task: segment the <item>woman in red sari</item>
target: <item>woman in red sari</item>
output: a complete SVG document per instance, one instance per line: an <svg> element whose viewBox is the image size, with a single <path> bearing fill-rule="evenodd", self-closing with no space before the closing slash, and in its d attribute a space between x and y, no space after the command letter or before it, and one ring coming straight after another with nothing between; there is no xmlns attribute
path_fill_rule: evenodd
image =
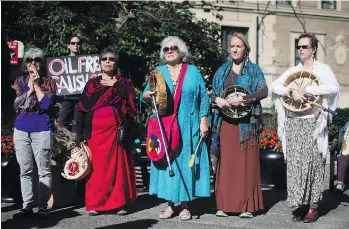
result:
<svg viewBox="0 0 349 229"><path fill-rule="evenodd" d="M110 48L106 48L100 53L100 58L102 73L99 77L89 80L86 85L79 102L78 123L78 132L76 136L76 143L78 144L86 138L92 155L92 172L86 183L85 202L85 206L89 215L96 215L101 212L119 209L118 214L127 214L126 205L136 199L137 193L135 179L135 173L131 154L119 138L119 131L120 127L125 127L126 122L134 117L136 110L135 102L134 101L136 93L131 80L116 74L116 62L117 60L116 51Z"/></svg>

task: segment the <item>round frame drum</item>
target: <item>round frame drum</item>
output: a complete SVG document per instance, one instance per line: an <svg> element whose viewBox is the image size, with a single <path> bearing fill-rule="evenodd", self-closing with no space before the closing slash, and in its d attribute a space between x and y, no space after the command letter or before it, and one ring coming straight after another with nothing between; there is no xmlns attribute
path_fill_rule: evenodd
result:
<svg viewBox="0 0 349 229"><path fill-rule="evenodd" d="M284 86L290 89L295 89L304 88L308 86L317 86L321 85L321 83L318 77L314 74L308 71L306 71L302 70L302 71L295 72L290 75L286 80L284 84ZM313 103L317 103L321 100L321 96L317 96L311 95L313 96L307 96L308 101L306 101L302 103L294 100L288 96L284 96L280 99L284 107L288 110L297 113L304 113L312 109L314 105L313 104Z"/></svg>
<svg viewBox="0 0 349 229"><path fill-rule="evenodd" d="M252 104L249 103L247 104L242 103L241 105L234 107L229 108L226 110L222 110L222 113L227 117L234 120L239 119L240 119L246 116L251 112L252 108ZM222 93L220 97L224 99L235 97L245 96L251 93L245 88L237 85L233 85L225 89Z"/></svg>
<svg viewBox="0 0 349 229"><path fill-rule="evenodd" d="M154 92L155 90L156 94L155 95L157 108L159 113L159 116L162 116L166 114L167 108L167 92L166 83L164 78L161 72L157 70L155 70L151 72L149 83L150 89L150 90ZM152 104L152 111L155 116L156 114L153 103Z"/></svg>

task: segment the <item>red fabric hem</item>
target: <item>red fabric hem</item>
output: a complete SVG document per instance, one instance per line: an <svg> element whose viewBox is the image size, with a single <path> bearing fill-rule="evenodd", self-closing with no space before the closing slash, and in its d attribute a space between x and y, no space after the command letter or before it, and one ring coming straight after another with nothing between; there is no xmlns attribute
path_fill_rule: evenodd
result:
<svg viewBox="0 0 349 229"><path fill-rule="evenodd" d="M123 146L118 144L117 137L118 132L117 130L118 126L114 116L98 117L99 118L94 118L92 122L92 127L91 138L88 143L92 156L92 172L86 183L86 193L85 198L86 210L106 211L116 209L134 201L137 197L136 180L135 172L131 153L127 153ZM110 106L105 108L101 108L105 114L113 114L103 109L112 109Z"/></svg>

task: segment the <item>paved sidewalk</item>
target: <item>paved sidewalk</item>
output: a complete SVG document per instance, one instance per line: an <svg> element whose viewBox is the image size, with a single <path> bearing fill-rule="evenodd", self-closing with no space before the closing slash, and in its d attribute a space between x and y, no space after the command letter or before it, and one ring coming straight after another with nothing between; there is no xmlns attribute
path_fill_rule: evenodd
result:
<svg viewBox="0 0 349 229"><path fill-rule="evenodd" d="M91 217L86 214L84 208L80 207L73 207L62 209L52 211L48 220L44 221L39 221L35 218L19 221L14 220L10 217L17 211L19 207L9 204L2 204L1 223L2 229L26 229L33 228L78 229L145 229L149 228L156 229L180 229L184 228L199 229L214 229L218 228L227 229L245 228L246 229L262 228L273 229L303 228L326 229L349 229L349 190L347 190L344 195L336 195L327 191L324 192L324 198L320 208L320 219L316 222L311 224L297 223L292 222L291 217L291 209L287 208L285 201L286 193L279 191L263 191L266 211L264 215L258 216L252 219L241 219L236 216L232 216L225 218L219 218L214 215L215 211L215 206L213 198L204 198L194 200L192 206L197 210L192 212L193 216L193 220L187 222L183 222L179 220L178 216L167 220L160 220L157 218L160 211L166 209L166 203L152 196L145 194L140 195L138 199L130 208L130 214L126 216L108 215L102 215Z"/></svg>

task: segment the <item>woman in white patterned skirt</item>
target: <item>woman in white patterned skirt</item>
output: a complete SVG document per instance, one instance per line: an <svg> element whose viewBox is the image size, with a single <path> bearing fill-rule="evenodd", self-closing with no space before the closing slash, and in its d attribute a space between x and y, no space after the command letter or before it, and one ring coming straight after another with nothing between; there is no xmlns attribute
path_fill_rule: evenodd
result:
<svg viewBox="0 0 349 229"><path fill-rule="evenodd" d="M283 148L287 162L287 172L288 206L297 208L293 212L293 220L308 223L316 221L318 217L317 208L322 195L325 160L328 148L328 132L327 123L331 115L318 106L314 106L310 111L301 114L285 110L281 102L281 96L288 96L292 98L296 101L302 102L311 96L321 95L322 101L322 105L326 108L333 110L337 109L339 97L339 86L335 76L330 67L315 60L316 53L318 46L318 41L314 34L300 34L297 48L301 61L298 65L290 68L280 76L277 80L272 83L269 92L278 115L278 134L282 138ZM310 71L318 77L322 84L319 86L308 86L294 90L290 90L284 86L285 80L293 73L302 70Z"/></svg>

